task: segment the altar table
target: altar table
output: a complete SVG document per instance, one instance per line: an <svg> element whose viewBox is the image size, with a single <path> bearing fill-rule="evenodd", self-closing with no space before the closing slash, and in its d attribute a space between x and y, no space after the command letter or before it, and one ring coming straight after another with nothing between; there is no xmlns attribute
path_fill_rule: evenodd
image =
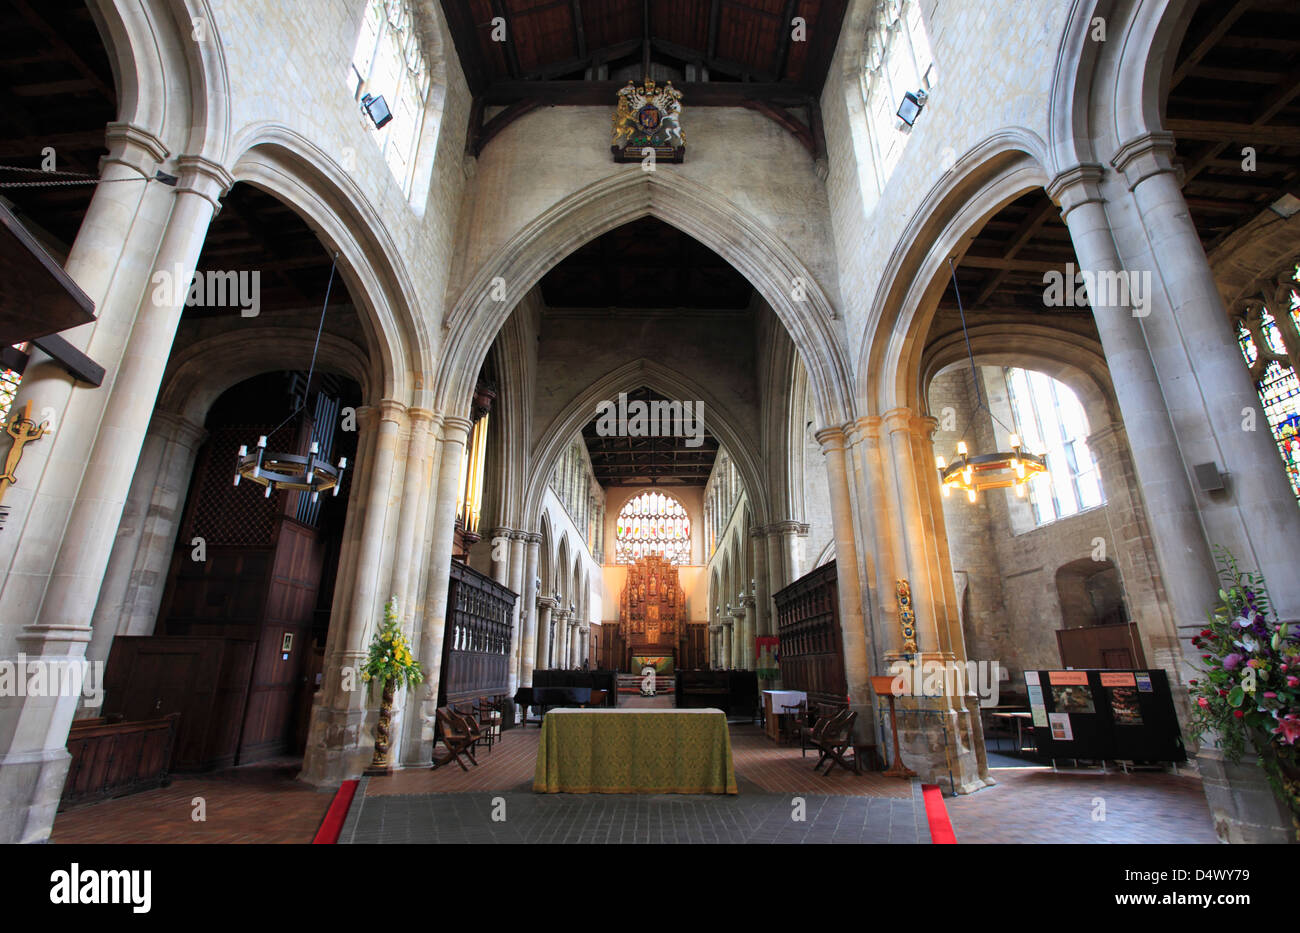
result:
<svg viewBox="0 0 1300 933"><path fill-rule="evenodd" d="M553 709L543 717L533 788L538 793L738 793L725 713L717 709Z"/></svg>

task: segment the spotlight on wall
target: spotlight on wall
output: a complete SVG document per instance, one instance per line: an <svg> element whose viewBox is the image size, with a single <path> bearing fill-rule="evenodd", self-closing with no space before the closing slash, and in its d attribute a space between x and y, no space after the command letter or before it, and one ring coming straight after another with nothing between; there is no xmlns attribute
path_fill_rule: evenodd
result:
<svg viewBox="0 0 1300 933"><path fill-rule="evenodd" d="M897 117L909 127L913 126L916 119L926 104L929 96L923 89L915 93L905 92L897 112Z"/></svg>
<svg viewBox="0 0 1300 933"><path fill-rule="evenodd" d="M392 114L382 95L376 97L366 93L361 99L361 104L374 123L377 129L383 127L392 120Z"/></svg>

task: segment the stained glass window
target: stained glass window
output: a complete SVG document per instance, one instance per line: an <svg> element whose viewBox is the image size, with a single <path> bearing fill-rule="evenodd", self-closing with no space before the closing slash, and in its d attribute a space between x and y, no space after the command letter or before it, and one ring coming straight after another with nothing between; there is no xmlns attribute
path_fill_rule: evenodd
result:
<svg viewBox="0 0 1300 933"><path fill-rule="evenodd" d="M1300 499L1300 385L1296 371L1289 363L1284 337L1274 314L1267 309L1261 309L1258 332L1265 347L1259 347L1249 328L1242 321L1237 323L1237 336L1243 356L1256 376L1256 386L1265 415L1284 462L1288 477L1296 496ZM1282 313L1289 313L1293 321L1300 327L1300 289L1291 289L1288 306ZM1300 266L1293 277L1300 282ZM1262 348L1267 362L1259 361Z"/></svg>
<svg viewBox="0 0 1300 933"><path fill-rule="evenodd" d="M422 128L429 83L428 69L421 48L407 0L369 0L352 60L353 90L358 100L365 94L383 96L392 114L392 120L375 132L375 139L390 169L405 193L410 193L416 150Z"/></svg>
<svg viewBox="0 0 1300 933"><path fill-rule="evenodd" d="M634 563L647 555L658 555L677 565L690 564L691 538L690 521L685 509L677 499L664 493L647 491L635 496L624 505L616 520L616 547L615 562L619 564Z"/></svg>
<svg viewBox="0 0 1300 933"><path fill-rule="evenodd" d="M7 423L9 412L13 404L21 378L20 374L0 366L0 425Z"/></svg>
<svg viewBox="0 0 1300 933"><path fill-rule="evenodd" d="M1029 483L1029 496L1037 524L1041 525L1104 504L1104 498L1098 469L1087 443L1089 429L1085 411L1074 393L1067 386L1041 372L1010 368L1005 371L1009 396L1017 428L1025 450L1046 454L1048 474L1035 476Z"/></svg>

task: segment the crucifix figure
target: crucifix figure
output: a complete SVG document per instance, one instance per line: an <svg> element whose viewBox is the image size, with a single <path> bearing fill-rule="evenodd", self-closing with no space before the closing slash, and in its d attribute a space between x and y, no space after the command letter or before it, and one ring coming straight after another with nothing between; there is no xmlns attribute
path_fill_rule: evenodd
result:
<svg viewBox="0 0 1300 933"><path fill-rule="evenodd" d="M13 419L6 427L6 431L14 441L4 464L4 472L0 474L0 502L9 488L16 483L16 468L23 455L23 450L26 444L41 439L48 431L46 423L37 424L31 419L32 401L28 400L21 416L15 415Z"/></svg>

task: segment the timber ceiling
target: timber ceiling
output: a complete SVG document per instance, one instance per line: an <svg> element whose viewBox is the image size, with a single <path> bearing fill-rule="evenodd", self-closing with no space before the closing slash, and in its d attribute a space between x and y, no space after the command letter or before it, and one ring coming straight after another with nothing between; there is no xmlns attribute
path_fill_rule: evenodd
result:
<svg viewBox="0 0 1300 933"><path fill-rule="evenodd" d="M1207 253L1287 193L1300 196L1300 4L1293 0L1202 0L1176 56L1167 108L1167 125L1177 138L1177 156L1185 172L1184 193L1191 216ZM1032 320L1096 337L1090 313L1044 307L1044 275L1076 261L1068 230L1043 190L1037 189L1009 204L983 227L958 265L957 277L969 326ZM930 332L929 343L961 332L953 288L949 283ZM1243 148L1255 149L1255 171L1243 170Z"/></svg>
<svg viewBox="0 0 1300 933"><path fill-rule="evenodd" d="M583 429L583 437L590 454L594 476L603 487L656 485L673 486L704 486L712 469L719 446L715 438L706 431L699 447L686 447L686 438L669 436L644 437L600 436L597 432L597 421L594 417ZM627 393L629 403L638 400L646 402L670 400L646 387Z"/></svg>
<svg viewBox="0 0 1300 933"><path fill-rule="evenodd" d="M703 309L748 309L754 291L748 280L716 253L687 234L656 218L645 217L621 226L587 243L562 260L545 275L539 285L548 308Z"/></svg>
<svg viewBox="0 0 1300 933"><path fill-rule="evenodd" d="M117 97L108 56L84 0L0 0L0 91L5 103L0 108L0 165L42 168L44 148L54 148L56 170L97 176L99 157L106 154L105 125L117 118ZM94 184L0 189L0 195L12 201L15 212L55 254L65 254L75 237L94 191ZM50 180L54 177L0 170L0 181L6 183Z"/></svg>
<svg viewBox="0 0 1300 933"><path fill-rule="evenodd" d="M817 157L824 153L818 104L847 6L845 0L648 0L443 0L443 8L475 103L468 146L475 155L512 120L536 107L561 104L614 106L621 82L609 76L631 67L639 78L650 73L652 65L663 65L692 79L678 83L686 106L747 106L778 122ZM804 39L795 42L791 22L798 16L805 21ZM494 23L504 23L506 41L494 41ZM505 106L506 110L484 120L484 107ZM802 121L789 108L804 112Z"/></svg>
<svg viewBox="0 0 1300 933"><path fill-rule="evenodd" d="M1177 56L1167 106L1167 127L1175 134L1185 173L1184 194L1206 252L1286 193L1300 195L1300 4L1295 0L1204 0L1193 18ZM1254 171L1243 170L1243 148L1255 148L1257 163Z"/></svg>

